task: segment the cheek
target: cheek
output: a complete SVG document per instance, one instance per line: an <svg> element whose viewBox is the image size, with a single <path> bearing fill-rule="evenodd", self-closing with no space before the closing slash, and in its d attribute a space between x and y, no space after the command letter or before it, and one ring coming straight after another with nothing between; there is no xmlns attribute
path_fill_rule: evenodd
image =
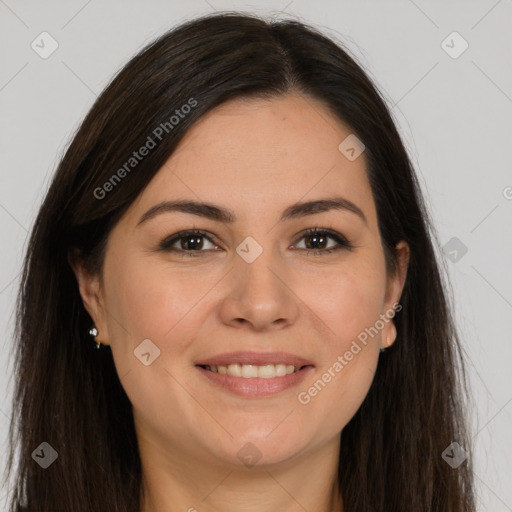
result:
<svg viewBox="0 0 512 512"><path fill-rule="evenodd" d="M373 378L377 361L377 356L370 353L370 349L366 347L365 351L356 356L359 359L354 359L342 366L343 369L337 372L333 364L310 383L310 387L303 390L299 401L309 418L321 418L325 429L322 434L327 438L342 431L359 409L369 391Z"/></svg>
<svg viewBox="0 0 512 512"><path fill-rule="evenodd" d="M163 432L172 432L176 436L184 435L188 425L194 424L194 419L198 413L196 402L190 399L190 394L186 391L188 374L184 374L179 364L194 338L194 329L199 329L202 323L198 316L201 312L199 301L214 284L208 279L194 279L194 274L179 273L174 270L165 271L161 263L158 267L149 263L142 263L135 258L116 265L112 263L104 268L110 272L106 297L109 311L109 329L112 333L112 350L116 368L125 390L138 414L150 425ZM146 338L152 341L159 350L158 357L154 358L153 346L147 344L152 362L146 367L133 353ZM175 410L180 411L189 419L176 423Z"/></svg>
<svg viewBox="0 0 512 512"><path fill-rule="evenodd" d="M194 312L194 306L208 290L212 286L207 278L197 279L197 274L177 271L173 269L166 269L160 262L159 266L146 262L142 262L135 260L125 262L122 266L111 269L111 276L108 299L110 309L115 317L114 328L123 335L128 332L132 340L149 338L159 345L166 346L169 339L173 338L173 350L177 348L180 339L187 336L182 332L184 324L181 320ZM178 332L181 334L178 340L174 334ZM122 323L121 332L117 323Z"/></svg>
<svg viewBox="0 0 512 512"><path fill-rule="evenodd" d="M362 261L350 266L340 267L332 272L322 276L312 273L310 279L302 283L304 287L301 296L309 297L308 301L311 307L329 330L329 347L331 356L336 355L348 349L351 342L367 329L374 325L382 311L383 301L385 294L385 277L384 272L380 267L380 261L366 263Z"/></svg>
<svg viewBox="0 0 512 512"><path fill-rule="evenodd" d="M379 316L382 312L383 298L385 294L385 275L380 260L373 261L339 269L326 278L322 278L323 288L316 288L317 292L310 299L310 305L328 328L318 363L319 367L314 376L301 387L298 402L307 409L307 414L313 417L323 417L330 426L332 433L340 431L349 421L356 412L367 394L372 382L378 360L380 341Z"/></svg>

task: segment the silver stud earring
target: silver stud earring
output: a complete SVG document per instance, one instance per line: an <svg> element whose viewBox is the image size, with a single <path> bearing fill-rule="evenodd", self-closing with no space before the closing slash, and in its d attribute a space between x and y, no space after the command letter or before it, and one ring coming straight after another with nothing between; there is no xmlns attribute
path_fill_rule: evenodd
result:
<svg viewBox="0 0 512 512"><path fill-rule="evenodd" d="M93 338L95 338L97 335L98 337L98 332L97 328L93 325L90 329L89 331L89 335ZM95 340L97 346L95 347L98 349L100 349L100 342L97 340Z"/></svg>

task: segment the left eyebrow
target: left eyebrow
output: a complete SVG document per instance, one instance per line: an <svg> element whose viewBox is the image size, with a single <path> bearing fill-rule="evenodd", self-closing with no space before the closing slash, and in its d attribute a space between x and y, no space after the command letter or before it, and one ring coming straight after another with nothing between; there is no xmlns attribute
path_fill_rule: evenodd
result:
<svg viewBox="0 0 512 512"><path fill-rule="evenodd" d="M233 211L211 203L199 202L187 200L178 200L174 201L164 201L152 207L142 215L137 225L141 224L156 216L165 212L180 212L199 216L223 223L232 223L236 221L236 216ZM357 215L368 225L366 217L361 209L354 203L344 198L338 197L333 198L321 199L305 202L296 203L286 208L283 212L280 220L285 221L321 213L332 210L341 210L348 211Z"/></svg>

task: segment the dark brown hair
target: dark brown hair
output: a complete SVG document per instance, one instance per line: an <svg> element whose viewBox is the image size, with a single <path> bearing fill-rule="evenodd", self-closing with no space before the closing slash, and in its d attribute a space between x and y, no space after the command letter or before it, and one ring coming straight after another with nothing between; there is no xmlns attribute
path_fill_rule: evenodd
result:
<svg viewBox="0 0 512 512"><path fill-rule="evenodd" d="M440 455L454 441L470 451L465 415L466 386L463 352L452 318L447 281L435 250L438 243L412 165L382 95L344 46L297 20L267 21L254 16L230 12L200 17L167 32L130 60L101 94L82 123L60 163L35 222L28 247L17 305L16 342L14 346L15 391L7 474L12 475L16 453L20 456L10 506L13 511L43 512L74 511L140 512L142 474L131 405L116 372L110 347L97 351L88 334L92 322L82 303L68 257L72 248L90 269L101 273L105 244L111 229L172 153L187 131L199 118L227 100L245 97L271 98L293 92L322 101L366 145L365 156L389 273L395 270L394 246L403 239L411 246L409 268L401 300L402 310L395 318L398 335L395 344L381 356L372 386L362 405L341 434L339 481L345 512L474 512L471 457L455 470ZM160 125L191 100L197 103L132 170L100 199L97 192ZM44 441L58 451L58 459L44 471L30 455Z"/></svg>

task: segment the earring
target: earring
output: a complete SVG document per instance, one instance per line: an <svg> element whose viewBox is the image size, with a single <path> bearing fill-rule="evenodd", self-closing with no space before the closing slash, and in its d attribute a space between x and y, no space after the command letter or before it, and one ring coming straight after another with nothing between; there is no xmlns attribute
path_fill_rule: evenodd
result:
<svg viewBox="0 0 512 512"><path fill-rule="evenodd" d="M93 325L90 329L89 331L89 335L93 338L95 338L97 335L98 337L98 332L97 328ZM97 346L95 347L98 349L100 349L100 342L97 340L95 340Z"/></svg>

